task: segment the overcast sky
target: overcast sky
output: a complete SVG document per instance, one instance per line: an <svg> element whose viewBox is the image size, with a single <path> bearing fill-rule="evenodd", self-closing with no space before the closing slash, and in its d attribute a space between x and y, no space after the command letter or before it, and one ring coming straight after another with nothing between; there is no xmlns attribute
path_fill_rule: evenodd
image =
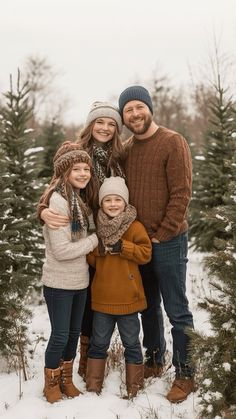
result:
<svg viewBox="0 0 236 419"><path fill-rule="evenodd" d="M236 0L88 0L2 0L0 8L0 52L1 56L0 75L0 89L1 93L9 87L9 73L16 74L17 68L21 68L29 55L46 57L48 61L59 74L57 81L59 94L69 97L69 105L66 116L68 122L83 122L93 100L105 100L118 97L121 90L138 80L143 84L147 83L157 66L164 73L168 73L177 85L189 79L189 67L194 70L205 61L209 50L213 44L213 33L220 39L221 47L224 51L232 56L236 55Z"/></svg>

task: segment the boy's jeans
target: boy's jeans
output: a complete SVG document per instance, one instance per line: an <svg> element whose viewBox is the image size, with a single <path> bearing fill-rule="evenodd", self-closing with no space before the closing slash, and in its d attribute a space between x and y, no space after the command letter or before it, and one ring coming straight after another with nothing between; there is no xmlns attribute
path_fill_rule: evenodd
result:
<svg viewBox="0 0 236 419"><path fill-rule="evenodd" d="M123 345L125 349L124 354L126 363L139 364L143 363L143 358L139 339L140 327L140 322L138 317L138 313L135 313L127 315L115 315L103 313L95 311L93 321L93 331L88 354L89 358L104 359L107 357L107 351L109 347L111 338L116 324L118 328Z"/></svg>

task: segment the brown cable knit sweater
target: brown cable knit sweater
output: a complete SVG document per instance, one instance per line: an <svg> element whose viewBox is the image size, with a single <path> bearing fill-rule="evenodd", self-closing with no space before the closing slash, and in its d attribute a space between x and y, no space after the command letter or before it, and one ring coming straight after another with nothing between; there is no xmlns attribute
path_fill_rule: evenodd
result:
<svg viewBox="0 0 236 419"><path fill-rule="evenodd" d="M166 241L187 230L188 226L187 221L187 210L191 196L192 168L190 151L186 140L179 134L164 127L160 126L152 136L146 139L138 140L133 136L129 143L127 151L127 157L125 165L125 169L130 196L130 203L136 207L139 220L144 224L151 239L154 237L160 241Z"/></svg>

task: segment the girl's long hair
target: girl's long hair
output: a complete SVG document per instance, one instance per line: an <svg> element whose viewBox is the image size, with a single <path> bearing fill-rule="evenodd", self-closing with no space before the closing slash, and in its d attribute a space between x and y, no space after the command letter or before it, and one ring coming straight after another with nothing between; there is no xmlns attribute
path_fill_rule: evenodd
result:
<svg viewBox="0 0 236 419"><path fill-rule="evenodd" d="M116 164L117 160L121 165L124 159L124 149L121 138L118 132L117 123L113 138L110 140L112 147L111 146L112 151L108 162L108 168L110 169L114 169L116 168ZM85 150L89 155L92 159L94 140L94 139L92 135L93 128L96 120L94 120L86 127L82 130L78 137L77 141L81 146L81 148Z"/></svg>
<svg viewBox="0 0 236 419"><path fill-rule="evenodd" d="M70 202L72 194L72 188L73 188L68 179L70 173L72 169L72 165L59 177L55 177L55 174L52 178L49 185L46 189L41 198L39 204L43 206L48 207L50 198L54 191L63 184L65 189L64 191L68 202ZM88 208L92 211L97 211L98 201L98 193L99 187L98 182L96 176L94 176L93 170L91 167L91 178L85 188L80 190L80 195L83 201Z"/></svg>

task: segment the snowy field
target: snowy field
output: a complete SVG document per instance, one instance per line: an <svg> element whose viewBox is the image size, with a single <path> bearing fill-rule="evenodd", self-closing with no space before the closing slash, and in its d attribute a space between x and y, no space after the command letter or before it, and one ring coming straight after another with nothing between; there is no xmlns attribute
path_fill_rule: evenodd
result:
<svg viewBox="0 0 236 419"><path fill-rule="evenodd" d="M19 397L20 391L19 376L13 372L9 374L4 371L4 365L0 363L0 418L5 419L174 419L178 418L187 419L200 418L198 405L199 401L198 394L191 394L186 401L180 404L173 405L166 400L165 396L174 378L174 371L170 366L161 379L152 379L145 380L145 388L133 402L121 398L125 393L124 368L114 369L109 368L101 396L85 392L85 384L77 373L79 353L74 364L74 381L77 387L85 393L74 399L65 399L52 405L46 402L42 394L43 382L44 353L49 333L49 322L45 304L34 308L34 316L29 330L32 343L31 354L28 361L28 381L21 383L21 397ZM206 331L210 328L206 313L200 310L197 306L198 301L205 295L209 293L208 288L208 282L202 264L202 255L193 251L189 251L187 292L191 309L194 315L195 329ZM169 320L165 318L167 346L171 358L171 339Z"/></svg>

